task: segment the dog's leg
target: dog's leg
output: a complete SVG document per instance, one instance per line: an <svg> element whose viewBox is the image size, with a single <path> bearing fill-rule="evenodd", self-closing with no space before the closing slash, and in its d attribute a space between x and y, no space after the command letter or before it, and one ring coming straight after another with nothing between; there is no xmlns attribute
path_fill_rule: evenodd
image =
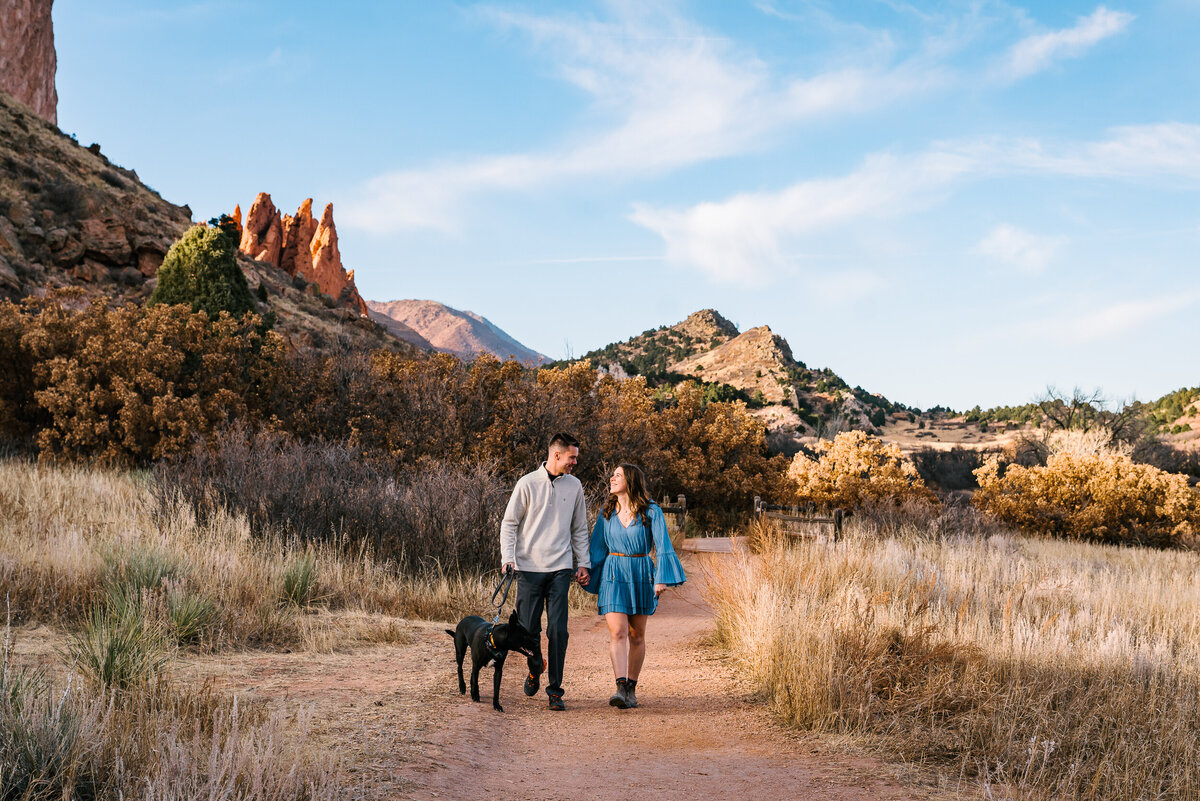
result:
<svg viewBox="0 0 1200 801"><path fill-rule="evenodd" d="M482 665L479 661L473 659L472 671L470 681L471 699L476 702L480 702L479 681L479 675Z"/></svg>
<svg viewBox="0 0 1200 801"><path fill-rule="evenodd" d="M504 663L507 655L507 652L503 652L494 659L493 692L493 706L495 710L502 712L504 711L499 701L499 695Z"/></svg>
<svg viewBox="0 0 1200 801"><path fill-rule="evenodd" d="M458 686L460 694L465 694L466 690L463 669L463 663L467 650L467 641L465 636L455 636L455 642L458 678Z"/></svg>

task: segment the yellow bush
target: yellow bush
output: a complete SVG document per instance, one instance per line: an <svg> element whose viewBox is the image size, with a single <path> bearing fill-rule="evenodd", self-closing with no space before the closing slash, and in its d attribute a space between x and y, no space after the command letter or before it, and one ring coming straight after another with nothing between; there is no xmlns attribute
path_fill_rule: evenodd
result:
<svg viewBox="0 0 1200 801"><path fill-rule="evenodd" d="M1111 543L1179 544L1193 539L1200 530L1200 493L1190 488L1185 477L1133 462L1130 456L1105 449L1089 452L1083 449L1071 449L1052 454L1044 467L1024 467L1013 464L1004 468L995 456L975 471L980 487L972 502L1007 524L1030 533Z"/></svg>
<svg viewBox="0 0 1200 801"><path fill-rule="evenodd" d="M922 505L937 505L937 499L926 486L911 461L902 455L898 445L885 443L860 431L840 432L833 441L821 441L816 445L817 459L808 458L803 452L796 454L788 470L788 477L794 482L796 497L800 503L812 503L819 507L852 509L871 504L893 504L914 503Z"/></svg>

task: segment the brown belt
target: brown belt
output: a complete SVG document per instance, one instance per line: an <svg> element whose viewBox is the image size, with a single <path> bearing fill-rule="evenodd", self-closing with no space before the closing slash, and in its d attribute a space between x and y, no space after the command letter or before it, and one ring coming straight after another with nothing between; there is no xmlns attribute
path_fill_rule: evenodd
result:
<svg viewBox="0 0 1200 801"><path fill-rule="evenodd" d="M631 557L644 557L649 555L648 553L640 554L628 554L616 552L610 552L609 554L610 556Z"/></svg>

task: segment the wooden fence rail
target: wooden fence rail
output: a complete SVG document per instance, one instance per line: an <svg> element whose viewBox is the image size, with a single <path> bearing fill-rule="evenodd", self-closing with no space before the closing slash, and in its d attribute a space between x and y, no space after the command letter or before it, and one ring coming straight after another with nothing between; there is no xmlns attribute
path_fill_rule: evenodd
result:
<svg viewBox="0 0 1200 801"><path fill-rule="evenodd" d="M675 521L677 528L683 529L686 524L687 506L685 494L678 494L676 504L671 504L669 496L664 495L663 501L659 504L661 511L665 514L671 513L675 515Z"/></svg>
<svg viewBox="0 0 1200 801"><path fill-rule="evenodd" d="M802 508L798 505L777 505L765 503L760 496L754 496L753 509L755 514L768 519L797 523L812 523L833 526L833 541L839 540L843 531L844 520L847 515L842 509L834 509L829 517L814 516L815 509L812 504ZM809 535L793 532L784 532L792 536L800 537Z"/></svg>

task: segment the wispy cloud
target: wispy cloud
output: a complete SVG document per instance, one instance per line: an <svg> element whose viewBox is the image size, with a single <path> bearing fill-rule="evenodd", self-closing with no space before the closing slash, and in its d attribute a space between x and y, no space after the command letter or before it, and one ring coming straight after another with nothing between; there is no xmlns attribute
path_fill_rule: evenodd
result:
<svg viewBox="0 0 1200 801"><path fill-rule="evenodd" d="M1048 236L1038 235L1009 224L1001 224L994 227L979 243L975 249L976 253L996 260L1026 273L1037 273L1043 271L1068 239L1061 236Z"/></svg>
<svg viewBox="0 0 1200 801"><path fill-rule="evenodd" d="M838 178L802 181L778 192L743 193L717 203L702 203L680 211L637 205L630 218L662 237L669 261L691 265L715 281L757 284L795 265L790 250L804 235L869 216L885 216L916 208L929 200L928 195L975 168L971 158L959 154L935 152L908 159L876 154L851 174Z"/></svg>
<svg viewBox="0 0 1200 801"><path fill-rule="evenodd" d="M1018 42L1008 51L1004 60L997 70L997 78L1008 81L1015 81L1030 76L1061 60L1080 56L1090 48L1122 31L1134 19L1134 15L1100 6L1088 16L1079 18L1075 26L1047 33L1032 35Z"/></svg>
<svg viewBox="0 0 1200 801"><path fill-rule="evenodd" d="M680 167L750 151L762 145L767 134L798 121L867 110L946 83L941 69L918 58L892 64L840 68L809 76L776 79L757 55L672 13L647 11L636 5L621 6L616 21L524 15L490 8L482 13L493 25L525 35L551 56L561 77L592 97L588 119L607 121L571 139L570 144L538 152L477 157L464 162L388 173L361 185L340 207L343 223L382 232L411 228L456 229L464 203L477 194L499 191L526 191L582 177L601 175L607 180L652 177Z"/></svg>
<svg viewBox="0 0 1200 801"><path fill-rule="evenodd" d="M869 157L855 171L840 177L801 180L780 191L736 194L726 199L676 209L640 204L634 207L630 219L662 237L668 260L693 268L715 281L758 284L802 266L792 254L802 249L808 236L867 218L899 217L919 211L951 193L954 183L991 176L1025 173L1134 180L1200 181L1200 126L1169 124L1115 128L1110 138L1101 141L1048 143L1032 140L990 140L986 142L941 143L925 153L910 155L877 154ZM1009 226L994 230L980 245L981 251L1032 271L1043 268L1062 242L1052 238L1039 238Z"/></svg>
<svg viewBox="0 0 1200 801"><path fill-rule="evenodd" d="M1193 290L1134 300L1127 300L1042 318L1021 326L1019 333L1026 339L1055 341L1073 344L1087 344L1128 335L1147 324L1189 309L1200 303L1200 291Z"/></svg>

